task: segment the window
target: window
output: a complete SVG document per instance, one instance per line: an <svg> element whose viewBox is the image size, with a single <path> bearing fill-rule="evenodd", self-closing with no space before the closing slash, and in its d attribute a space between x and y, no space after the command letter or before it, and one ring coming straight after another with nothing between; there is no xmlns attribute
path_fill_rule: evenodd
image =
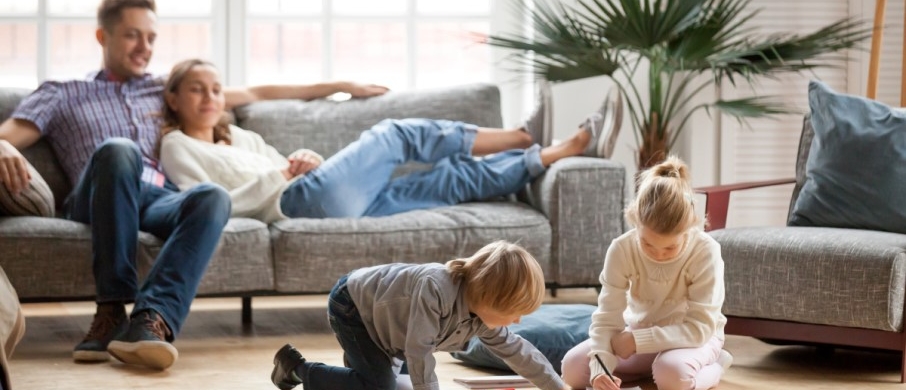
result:
<svg viewBox="0 0 906 390"><path fill-rule="evenodd" d="M350 80L383 84L395 89L405 89L491 81L493 64L490 47L475 43L472 33L485 34L491 31L492 0L464 0L456 2L440 2L432 0L238 0L157 0L159 34L149 72L165 74L175 62L192 56L210 59L223 69L228 84L308 83L326 80ZM99 68L103 56L95 37L97 0L0 0L0 83L5 86L33 88L46 79L80 78Z"/></svg>
<svg viewBox="0 0 906 390"><path fill-rule="evenodd" d="M473 0L453 2L440 2L433 0L386 0L378 2L370 0L267 0L247 2L248 48L245 58L247 73L244 81L248 84L311 82L323 80L350 80L379 83L395 89L420 88L491 80L492 61L489 47L473 43L470 33L489 33L492 9L490 0Z"/></svg>

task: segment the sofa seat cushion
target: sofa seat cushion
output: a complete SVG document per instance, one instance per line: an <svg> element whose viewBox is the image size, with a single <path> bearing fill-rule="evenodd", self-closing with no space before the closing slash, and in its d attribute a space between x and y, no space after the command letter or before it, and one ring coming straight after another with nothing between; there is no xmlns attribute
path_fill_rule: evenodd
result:
<svg viewBox="0 0 906 390"><path fill-rule="evenodd" d="M755 227L722 229L710 233L720 243L725 264L726 297L723 310L725 315L901 332L903 328L904 290L906 283L904 268L906 261L906 235L865 230L807 227Z"/></svg>
<svg viewBox="0 0 906 390"><path fill-rule="evenodd" d="M478 202L425 210L418 210L385 217L350 219L294 219L279 221L271 225L274 254L277 291L286 293L301 292L328 292L339 277L357 268L395 262L415 263L444 262L455 257L466 257L494 240L507 240L518 243L536 257L546 275L550 275L551 228L548 220L540 213L523 203L502 201L498 202Z"/></svg>
<svg viewBox="0 0 906 390"><path fill-rule="evenodd" d="M59 298L88 298L96 295L91 258L92 248L90 227L84 224L63 219L26 216L28 217L0 217L0 265L5 271L22 299Z"/></svg>
<svg viewBox="0 0 906 390"><path fill-rule="evenodd" d="M270 239L267 225L259 221L246 218L231 218L225 227L219 243L198 288L198 294L224 294L241 292L264 291L271 291L274 285L273 264L270 247ZM138 266L140 275L146 275L160 251L163 241L150 234L141 231L139 237Z"/></svg>

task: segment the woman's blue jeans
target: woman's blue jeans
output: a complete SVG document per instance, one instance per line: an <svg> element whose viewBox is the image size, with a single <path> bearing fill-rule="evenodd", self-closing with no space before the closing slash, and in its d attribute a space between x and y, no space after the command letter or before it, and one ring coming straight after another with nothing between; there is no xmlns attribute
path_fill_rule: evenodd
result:
<svg viewBox="0 0 906 390"><path fill-rule="evenodd" d="M349 367L339 367L316 363L306 362L301 368L297 368L297 375L301 374L305 390L355 390L359 389L380 390L396 390L396 377L400 369L400 362L393 359L374 343L366 329L355 305L349 295L346 286L346 275L338 281L329 294L328 317L330 324L344 352L344 359Z"/></svg>
<svg viewBox="0 0 906 390"><path fill-rule="evenodd" d="M67 218L90 225L93 249L93 269L97 293L97 302L135 302L134 312L152 308L162 316L175 337L188 314L191 303L196 295L197 287L206 269L230 215L230 202L228 193L220 187L212 184L201 184L185 192L155 186L140 180L143 167L140 151L133 141L122 138L111 138L100 145L93 155L75 188L66 201L65 212ZM139 289L137 280L136 253L139 230L150 233L165 241L149 273Z"/></svg>
<svg viewBox="0 0 906 390"><path fill-rule="evenodd" d="M363 132L360 138L343 149L287 188L281 198L281 210L289 217L322 218L349 218L390 215L411 210L431 208L485 199L512 194L524 187L530 180L544 172L540 157L540 146L511 150L479 158L472 157L471 152L478 126L445 120L413 119L392 120L388 119ZM392 179L393 172L400 165L410 161L434 164L432 169L413 173Z"/></svg>

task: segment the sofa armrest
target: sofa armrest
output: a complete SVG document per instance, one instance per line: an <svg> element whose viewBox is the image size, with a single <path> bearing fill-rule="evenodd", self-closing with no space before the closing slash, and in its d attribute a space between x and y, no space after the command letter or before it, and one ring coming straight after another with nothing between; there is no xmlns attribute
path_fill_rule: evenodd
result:
<svg viewBox="0 0 906 390"><path fill-rule="evenodd" d="M598 286L598 275L603 266L603 260L611 241L624 232L623 209L626 203L626 173L623 165L612 160L583 157L569 157L552 164L544 174L533 181L528 190L520 194L521 198L548 217L551 227L551 267L554 273L551 281L560 286Z"/></svg>
<svg viewBox="0 0 906 390"><path fill-rule="evenodd" d="M795 183L795 179L784 179L764 181L747 182L723 185L696 188L694 192L706 195L705 214L708 219L708 223L705 227L706 231L721 229L725 228L729 205L730 195L732 191L766 187Z"/></svg>

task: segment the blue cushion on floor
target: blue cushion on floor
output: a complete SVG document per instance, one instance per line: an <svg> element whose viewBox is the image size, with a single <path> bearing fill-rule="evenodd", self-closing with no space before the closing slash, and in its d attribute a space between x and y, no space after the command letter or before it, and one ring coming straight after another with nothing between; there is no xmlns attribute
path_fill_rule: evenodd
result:
<svg viewBox="0 0 906 390"><path fill-rule="evenodd" d="M597 306L584 304L544 304L535 313L522 317L520 324L509 325L509 329L533 344L550 362L556 371L560 373L561 362L565 354L572 348L588 338L588 330L591 323L591 315ZM450 353L453 357L471 365L506 370L510 370L508 366L499 358L487 350L477 338L473 338L465 351Z"/></svg>
<svg viewBox="0 0 906 390"><path fill-rule="evenodd" d="M906 233L906 209L902 201L906 188L906 112L866 98L834 92L825 84L813 80L809 86L809 99L814 136L806 166L806 179L794 206L788 225L864 229Z"/></svg>

